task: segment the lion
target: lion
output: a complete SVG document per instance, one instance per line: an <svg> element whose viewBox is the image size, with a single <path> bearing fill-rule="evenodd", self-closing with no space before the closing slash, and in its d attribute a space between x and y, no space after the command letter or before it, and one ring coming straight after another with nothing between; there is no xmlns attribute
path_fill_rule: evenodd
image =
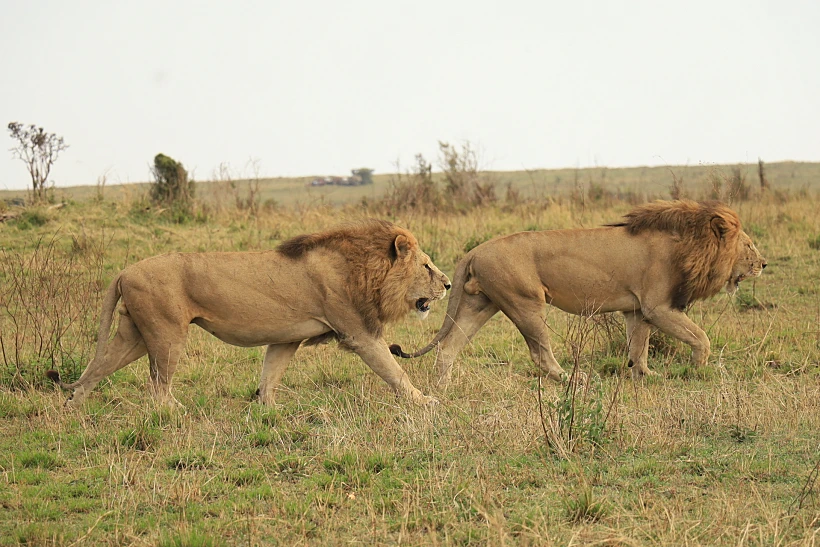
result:
<svg viewBox="0 0 820 547"><path fill-rule="evenodd" d="M104 295L95 356L75 383L64 384L56 371L49 371L48 376L64 389L74 390L66 405L77 408L99 381L148 353L150 366L149 388L158 401L174 406L179 404L171 393L171 380L185 348L189 323L195 324L228 344L245 347L267 345L257 395L262 404L273 405L276 390L291 358L303 342L309 345L337 339L343 347L358 354L366 364L398 393L421 405L435 401L421 393L393 357L382 337L383 325L397 320L412 310L426 318L432 302L443 299L451 282L424 253L412 233L386 221L368 220L313 234L300 235L282 243L276 250L261 252L172 253L142 260L124 269L114 278ZM119 325L112 340L108 341L115 308L121 298Z"/></svg>
<svg viewBox="0 0 820 547"><path fill-rule="evenodd" d="M690 303L716 295L723 287L733 295L742 279L759 276L767 263L742 227L737 214L720 202L657 201L635 208L620 222L597 228L523 232L495 238L475 247L457 265L444 323L430 344L409 355L398 345L391 345L391 352L404 358L417 357L438 346L437 364L442 385L447 382L455 357L485 323L500 310L515 324L525 339L534 362L554 381L566 378L551 350L546 319L546 303L578 316L620 311L625 317L628 346L628 364L635 380L654 373L647 367L648 343L652 325L691 346L693 360L698 366L707 362L711 344L705 332L684 313Z"/></svg>

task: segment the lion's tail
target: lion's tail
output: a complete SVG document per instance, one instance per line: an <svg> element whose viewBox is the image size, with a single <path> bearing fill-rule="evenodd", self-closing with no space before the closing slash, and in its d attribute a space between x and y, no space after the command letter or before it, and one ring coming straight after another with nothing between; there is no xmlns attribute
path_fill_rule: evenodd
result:
<svg viewBox="0 0 820 547"><path fill-rule="evenodd" d="M389 349L393 355L404 358L414 358L425 354L430 351L449 334L454 324L454 319L462 296L464 292L464 288L472 261L472 256L467 256L460 261L457 266L452 283L452 288L443 325L430 343L421 349L409 354L404 352L399 344L392 344Z"/></svg>
<svg viewBox="0 0 820 547"><path fill-rule="evenodd" d="M94 361L100 360L104 357L107 347L116 306L121 296L120 280L121 274L118 274L112 281L106 291L104 297L100 315L97 340L97 344ZM50 370L46 372L46 376L53 381L61 388L67 390L72 389L78 385L80 381L67 384L62 381L59 373L55 370Z"/></svg>

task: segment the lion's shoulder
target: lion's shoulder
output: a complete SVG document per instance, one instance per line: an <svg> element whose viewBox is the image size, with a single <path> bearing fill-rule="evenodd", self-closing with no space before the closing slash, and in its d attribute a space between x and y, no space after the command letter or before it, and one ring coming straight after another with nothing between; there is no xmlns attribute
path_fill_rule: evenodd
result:
<svg viewBox="0 0 820 547"><path fill-rule="evenodd" d="M624 216L623 221L607 225L624 227L629 235L638 236L654 231L669 234L667 244L672 246L673 263L679 277L670 296L672 307L683 309L695 300L706 298L719 292L729 275L732 267L738 256L737 240L743 232L739 217L732 209L718 201L697 202L688 200L657 201L636 207Z"/></svg>
<svg viewBox="0 0 820 547"><path fill-rule="evenodd" d="M413 256L420 252L417 240L411 232L390 222L377 219L370 219L341 225L325 231L296 236L281 243L275 251L291 260L300 260L309 256L313 257L312 266L321 277L328 273L328 268L345 268L344 274L336 278L344 280L345 286L335 293L343 298L352 298L348 305L357 309L370 332L380 335L383 323L397 318L407 313L406 304L403 300L407 284L415 278L412 268L418 261L397 261L397 245L401 242L406 242ZM327 253L332 253L341 259L331 261Z"/></svg>

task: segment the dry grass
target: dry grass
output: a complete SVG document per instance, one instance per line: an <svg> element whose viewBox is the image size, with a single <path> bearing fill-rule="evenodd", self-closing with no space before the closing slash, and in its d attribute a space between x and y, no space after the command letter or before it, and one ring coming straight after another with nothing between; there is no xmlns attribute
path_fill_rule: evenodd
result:
<svg viewBox="0 0 820 547"><path fill-rule="evenodd" d="M332 346L301 349L289 369L277 408L267 409L252 401L261 363L261 350L226 346L195 327L173 384L186 411L173 413L154 406L144 390L148 365L141 359L103 382L80 413L66 413L61 406L66 396L51 389L18 389L4 379L0 407L0 543L44 545L229 545L381 543L398 544L813 545L820 523L813 469L820 458L820 383L820 253L808 243L820 234L819 197L809 194L798 200L774 195L734 205L770 265L762 279L744 285L735 301L725 296L694 306L689 314L708 331L715 351L707 370L688 366L688 348L655 336L649 365L663 375L638 385L625 378L623 337L618 320L578 319L554 310L549 317L557 356L567 370L576 366L591 378L576 395L572 441L558 416L569 392L561 386L540 382L521 337L505 317L491 319L457 360L452 386L441 392L434 387L433 356L401 363L421 390L436 394L443 404L431 410L398 400L357 357ZM70 235L84 232L91 241L104 241L103 282L126 264L160 252L270 248L285 238L370 214L361 208L293 207L272 212L213 212L205 222L174 225L124 202L71 204L40 226L0 225L0 243L6 252L31 256L40 237L58 233L54 249L68 258L74 245ZM449 272L465 249L493 236L518 230L592 226L617 219L630 205L554 200L482 207L451 216L409 209L393 219L410 228L440 267ZM440 324L444 306L439 306L425 324L410 319L389 331L388 338L411 348L427 342ZM555 438L544 432L551 419L557 426Z"/></svg>

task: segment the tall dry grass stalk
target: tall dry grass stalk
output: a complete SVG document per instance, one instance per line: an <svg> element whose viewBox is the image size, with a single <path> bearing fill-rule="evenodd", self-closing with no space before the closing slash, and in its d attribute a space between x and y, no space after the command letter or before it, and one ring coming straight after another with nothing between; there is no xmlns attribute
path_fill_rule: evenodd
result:
<svg viewBox="0 0 820 547"><path fill-rule="evenodd" d="M45 371L54 368L61 371L69 378L74 377L84 367L93 347L96 331L96 311L99 294L103 287L106 242L103 234L98 238L89 238L83 231L79 236L65 237L58 234L40 237L28 251L0 249L0 356L4 368L0 375L0 385L16 388L25 388L43 385Z"/></svg>
<svg viewBox="0 0 820 547"><path fill-rule="evenodd" d="M568 459L582 449L593 451L597 448L603 448L611 439L611 432L617 428L618 406L622 374L617 375L615 383L607 386L602 382L593 364L594 355L590 352L601 346L609 351L619 337L614 328L611 314L601 316L590 313L578 316L567 316L567 328L562 337L568 352L568 358L571 368L568 372L565 386L559 390L554 398L545 405L542 396L543 384L540 376L538 386L538 408L546 447L563 459Z"/></svg>

